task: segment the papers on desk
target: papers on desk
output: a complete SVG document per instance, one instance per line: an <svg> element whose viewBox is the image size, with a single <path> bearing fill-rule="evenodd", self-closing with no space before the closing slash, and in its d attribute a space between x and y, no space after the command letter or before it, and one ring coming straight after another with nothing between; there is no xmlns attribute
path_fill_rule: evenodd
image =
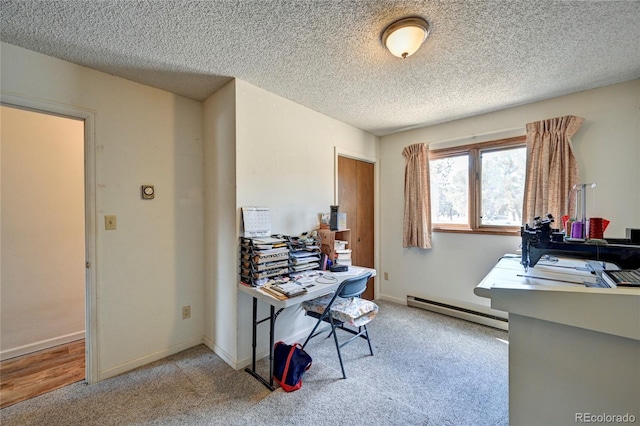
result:
<svg viewBox="0 0 640 426"><path fill-rule="evenodd" d="M319 259L319 254L311 251L295 251L291 252L291 254L293 261L303 261L310 258L313 259Z"/></svg>
<svg viewBox="0 0 640 426"><path fill-rule="evenodd" d="M315 281L321 274L319 271L307 270L308 271L294 272L290 274L290 278L296 282L304 287L309 287L313 285Z"/></svg>
<svg viewBox="0 0 640 426"><path fill-rule="evenodd" d="M270 296L276 299L281 301L289 299L287 298L289 297L279 292L274 290L269 286L262 286L264 287L260 287L260 291L261 291Z"/></svg>
<svg viewBox="0 0 640 426"><path fill-rule="evenodd" d="M272 289L281 293L289 297L294 297L303 294L307 292L306 288L294 282L289 282L285 283L279 283L271 286Z"/></svg>
<svg viewBox="0 0 640 426"><path fill-rule="evenodd" d="M257 244L275 244L286 243L285 239L273 237L256 237L251 239L254 245Z"/></svg>
<svg viewBox="0 0 640 426"><path fill-rule="evenodd" d="M288 249L287 243L284 239L272 237L261 237L259 238L244 238L241 243L250 246L254 249L268 251L272 249L280 249L284 248Z"/></svg>
<svg viewBox="0 0 640 426"><path fill-rule="evenodd" d="M317 262L320 260L320 256L318 254L312 253L308 253L308 252L300 254L296 252L291 254L292 262L295 264L303 264L313 262Z"/></svg>
<svg viewBox="0 0 640 426"><path fill-rule="evenodd" d="M309 263L301 265L293 265L291 269L295 272L299 272L304 271L317 269L319 265L317 262L313 262L315 263Z"/></svg>
<svg viewBox="0 0 640 426"><path fill-rule="evenodd" d="M292 269L294 272L298 272L302 271L315 269L319 268L320 264L320 256L318 253L307 251L297 251L291 253Z"/></svg>

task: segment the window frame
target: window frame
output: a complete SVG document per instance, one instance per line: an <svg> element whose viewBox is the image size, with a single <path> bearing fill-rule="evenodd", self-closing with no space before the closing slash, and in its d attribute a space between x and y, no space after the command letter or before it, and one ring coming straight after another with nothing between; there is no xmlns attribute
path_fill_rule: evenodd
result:
<svg viewBox="0 0 640 426"><path fill-rule="evenodd" d="M526 135L520 136L452 147L429 150L429 161L433 160L463 155L467 155L469 160L468 216L469 224L445 224L432 222L432 231L437 232L483 234L499 235L520 236L520 225L511 226L505 225L481 225L481 153L521 147L526 147Z"/></svg>

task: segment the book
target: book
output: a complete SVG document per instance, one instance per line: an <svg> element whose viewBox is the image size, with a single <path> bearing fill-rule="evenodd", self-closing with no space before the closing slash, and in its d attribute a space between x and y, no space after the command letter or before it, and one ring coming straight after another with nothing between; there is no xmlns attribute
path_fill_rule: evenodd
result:
<svg viewBox="0 0 640 426"><path fill-rule="evenodd" d="M335 250L336 255L336 259L351 259L351 251L350 249L346 249L344 250Z"/></svg>
<svg viewBox="0 0 640 426"><path fill-rule="evenodd" d="M271 288L267 286L264 286L260 289L269 295L277 299L282 301L288 299L288 296L280 292L276 291Z"/></svg>
<svg viewBox="0 0 640 426"><path fill-rule="evenodd" d="M348 241L336 240L334 242L334 249L339 250L345 250L348 243Z"/></svg>
<svg viewBox="0 0 640 426"><path fill-rule="evenodd" d="M602 270L602 278L605 284L612 288L620 286L635 287L640 287L640 270Z"/></svg>
<svg viewBox="0 0 640 426"><path fill-rule="evenodd" d="M281 283L270 286L272 287L270 288L281 293L288 297L292 297L300 295L306 293L307 289L294 282L290 282L288 283Z"/></svg>

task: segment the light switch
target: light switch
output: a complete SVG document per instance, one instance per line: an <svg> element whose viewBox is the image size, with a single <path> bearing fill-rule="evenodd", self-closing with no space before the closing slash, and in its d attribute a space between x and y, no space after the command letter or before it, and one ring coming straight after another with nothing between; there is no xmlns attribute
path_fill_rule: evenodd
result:
<svg viewBox="0 0 640 426"><path fill-rule="evenodd" d="M117 226L116 215L105 215L105 230L116 230Z"/></svg>

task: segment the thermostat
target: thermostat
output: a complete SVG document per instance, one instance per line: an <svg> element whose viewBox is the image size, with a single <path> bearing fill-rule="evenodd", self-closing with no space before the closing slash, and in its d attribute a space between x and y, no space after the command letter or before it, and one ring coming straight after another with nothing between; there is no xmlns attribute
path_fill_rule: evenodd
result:
<svg viewBox="0 0 640 426"><path fill-rule="evenodd" d="M155 195L154 185L142 185L141 187L141 191L142 199L153 199Z"/></svg>

